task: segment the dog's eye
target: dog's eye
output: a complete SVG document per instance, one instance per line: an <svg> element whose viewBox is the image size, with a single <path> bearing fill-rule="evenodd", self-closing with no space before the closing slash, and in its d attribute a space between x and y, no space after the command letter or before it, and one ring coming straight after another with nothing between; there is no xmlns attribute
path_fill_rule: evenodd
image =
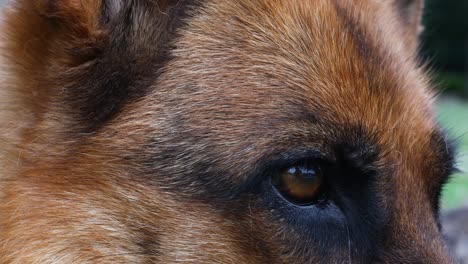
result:
<svg viewBox="0 0 468 264"><path fill-rule="evenodd" d="M274 186L283 197L292 203L299 205L308 205L314 202L317 198L321 190L323 183L323 177L322 172L319 166L308 164L299 164L287 168L274 176L273 181Z"/></svg>

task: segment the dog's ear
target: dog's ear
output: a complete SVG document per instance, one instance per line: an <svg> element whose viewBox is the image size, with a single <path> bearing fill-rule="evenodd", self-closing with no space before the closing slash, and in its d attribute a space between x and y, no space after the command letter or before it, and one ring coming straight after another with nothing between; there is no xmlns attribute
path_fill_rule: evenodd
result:
<svg viewBox="0 0 468 264"><path fill-rule="evenodd" d="M99 47L105 36L105 26L103 22L105 3L99 0L36 0L32 1L21 0L13 2L6 9L7 23L4 27L6 45L8 50L7 56L11 61L30 75L34 75L40 71L38 68L45 64L54 65L59 64L63 66L76 66L85 58L89 58L92 54Z"/></svg>
<svg viewBox="0 0 468 264"><path fill-rule="evenodd" d="M124 101L141 91L140 87L157 73L158 69L167 57L165 53L175 30L185 11L184 0L14 0L5 12L7 24L3 25L5 47L3 56L6 57L14 88L22 98L24 107L29 109L36 116L52 111L64 114L71 119L79 120L81 124L87 123L87 130L95 128L118 112Z"/></svg>
<svg viewBox="0 0 468 264"><path fill-rule="evenodd" d="M424 5L424 0L395 0L394 4L394 8L395 8L402 25L403 25L407 40L408 40L408 44L415 48L417 47L418 42L418 38L423 29L422 22L423 9Z"/></svg>

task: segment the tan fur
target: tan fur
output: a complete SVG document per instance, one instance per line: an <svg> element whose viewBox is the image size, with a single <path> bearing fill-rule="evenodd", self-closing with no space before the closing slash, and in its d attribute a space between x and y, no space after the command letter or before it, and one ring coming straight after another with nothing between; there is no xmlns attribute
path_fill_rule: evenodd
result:
<svg viewBox="0 0 468 264"><path fill-rule="evenodd" d="M62 98L71 80L56 78L64 72L78 71L104 49L110 28L99 23L100 1L16 1L6 14L3 32L6 66L2 91L9 99L2 99L2 142L0 188L0 263L341 263L352 256L347 250L334 252L333 258L322 260L320 250L311 240L301 241L303 234L288 227L288 219L272 220L272 211L250 196L242 196L236 204L249 204L241 214L200 198L198 185L185 185L184 190L176 191L184 175L196 175L196 164L206 161L206 174L219 173L219 179L207 179L234 186L246 181L262 160L293 149L316 149L333 156L330 138L341 135L343 127L358 126L375 137L381 151L377 165L393 172L378 181L380 206L389 212L385 218L388 235L379 244L379 256L372 261L383 263L452 263L443 245L426 191L439 171L431 166L439 158L432 152L431 133L439 130L432 114L432 98L427 77L416 61L416 37L400 18L391 1L312 1L288 0L250 1L208 0L190 11L191 16L177 32L169 60L152 82L148 94L124 105L112 119L98 130L79 132L84 121L71 115L74 111ZM170 23L167 13L173 4L162 0L159 6L162 15L158 28ZM321 124L312 122L307 113L320 113ZM172 154L167 160L150 162L154 158ZM307 250L300 250L301 243L311 243ZM233 173L227 178L221 173L226 171ZM343 142L356 140L344 137Z"/></svg>

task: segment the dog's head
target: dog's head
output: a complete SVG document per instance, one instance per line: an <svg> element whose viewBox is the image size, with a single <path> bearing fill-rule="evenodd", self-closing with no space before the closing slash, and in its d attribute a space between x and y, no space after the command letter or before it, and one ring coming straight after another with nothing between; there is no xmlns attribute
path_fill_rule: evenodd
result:
<svg viewBox="0 0 468 264"><path fill-rule="evenodd" d="M159 1L151 0L47 0L36 1L16 0L7 10L3 34L7 69L3 88L13 100L3 117L10 143L4 147L0 210L0 261L17 263L76 262L143 263L147 262L242 263L453 263L443 245L437 220L439 192L452 169L453 154L432 113L432 97L426 75L415 60L422 2L415 0L371 1L239 0Z"/></svg>

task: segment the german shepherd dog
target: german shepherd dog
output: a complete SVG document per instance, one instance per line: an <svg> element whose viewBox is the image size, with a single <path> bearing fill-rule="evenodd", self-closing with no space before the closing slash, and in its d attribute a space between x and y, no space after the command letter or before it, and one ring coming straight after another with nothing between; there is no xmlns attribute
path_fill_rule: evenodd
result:
<svg viewBox="0 0 468 264"><path fill-rule="evenodd" d="M12 0L4 11L2 29L2 85L0 209L0 263L422 263L427 264L454 263L443 242L438 221L438 203L441 187L452 172L454 155L450 142L436 123L433 112L433 90L423 66L416 59L422 2L418 0Z"/></svg>

